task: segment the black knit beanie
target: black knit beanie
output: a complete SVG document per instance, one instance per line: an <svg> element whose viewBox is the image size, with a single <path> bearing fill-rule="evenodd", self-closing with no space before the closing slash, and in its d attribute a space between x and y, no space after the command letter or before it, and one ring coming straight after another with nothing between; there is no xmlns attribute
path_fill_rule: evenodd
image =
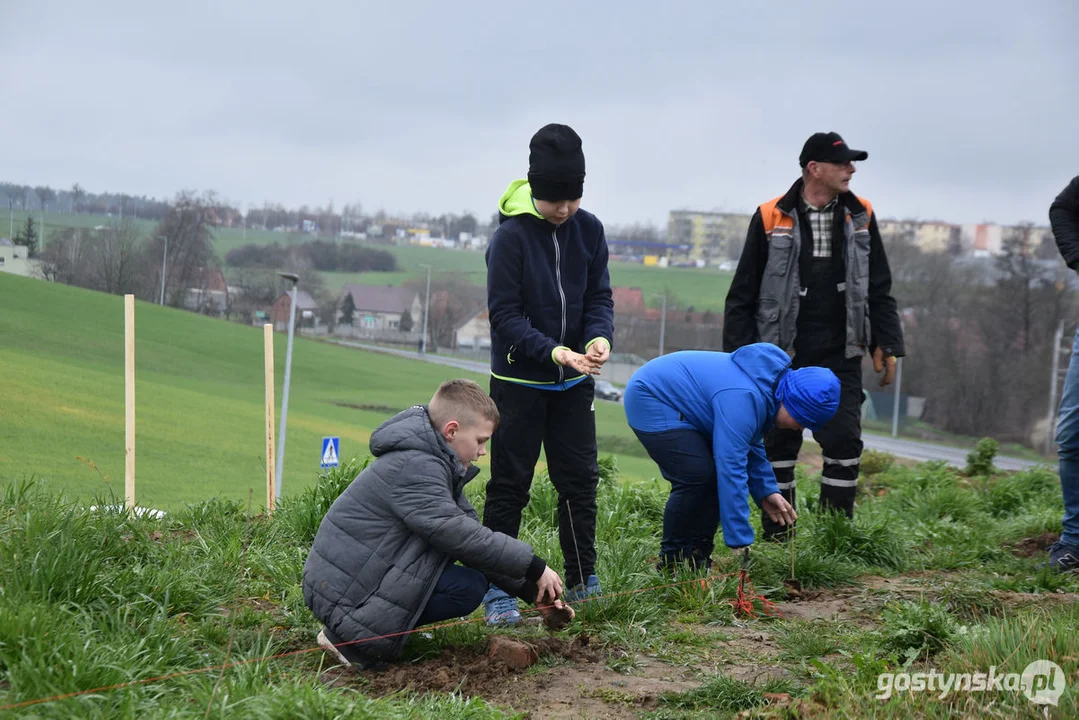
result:
<svg viewBox="0 0 1079 720"><path fill-rule="evenodd" d="M549 124L538 130L531 140L528 178L534 199L555 202L582 198L585 173L585 162L581 139L575 131L567 125Z"/></svg>

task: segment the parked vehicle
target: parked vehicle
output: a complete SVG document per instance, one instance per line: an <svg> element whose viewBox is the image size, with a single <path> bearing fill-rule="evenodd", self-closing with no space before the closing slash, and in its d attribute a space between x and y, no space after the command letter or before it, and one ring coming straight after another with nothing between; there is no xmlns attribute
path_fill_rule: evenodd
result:
<svg viewBox="0 0 1079 720"><path fill-rule="evenodd" d="M595 397L601 399L617 402L621 401L624 391L605 380L595 380Z"/></svg>

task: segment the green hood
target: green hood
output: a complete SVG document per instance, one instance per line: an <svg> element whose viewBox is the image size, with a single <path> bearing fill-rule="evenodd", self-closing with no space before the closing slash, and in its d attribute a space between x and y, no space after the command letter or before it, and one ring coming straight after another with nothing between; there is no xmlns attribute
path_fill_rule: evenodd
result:
<svg viewBox="0 0 1079 720"><path fill-rule="evenodd" d="M498 207L500 214L507 217L529 214L539 218L543 217L536 209L532 197L531 189L528 180L514 180L500 199Z"/></svg>

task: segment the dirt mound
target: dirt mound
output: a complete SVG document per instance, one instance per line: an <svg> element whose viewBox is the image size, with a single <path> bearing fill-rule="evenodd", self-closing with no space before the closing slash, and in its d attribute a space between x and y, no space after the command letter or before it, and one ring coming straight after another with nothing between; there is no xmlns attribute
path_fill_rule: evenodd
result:
<svg viewBox="0 0 1079 720"><path fill-rule="evenodd" d="M486 644L464 647L445 648L438 656L414 663L392 665L381 670L363 672L362 677L352 676L356 682L362 683L365 694L377 697L403 690L418 692L459 692L467 696L475 695L488 696L493 689L503 687L509 677L524 674L525 668L502 647L506 640L495 635L491 640L499 646ZM517 643L526 643L541 661L559 660L575 663L594 663L603 657L602 653L591 647L587 635L571 639L553 638L518 639ZM337 679L351 685L346 675Z"/></svg>
<svg viewBox="0 0 1079 720"><path fill-rule="evenodd" d="M1011 550L1014 555L1021 557L1032 557L1043 553L1049 545L1057 541L1058 537L1058 533L1047 532L1036 536L1025 538L1011 545Z"/></svg>
<svg viewBox="0 0 1079 720"><path fill-rule="evenodd" d="M631 671L617 672L606 664L607 652L617 648L596 648L583 636L575 639L553 638L517 638L511 635L496 635L484 643L471 646L446 648L436 657L409 664L392 665L385 669L357 674L338 666L324 671L320 678L331 686L353 688L369 696L383 696L402 690L417 692L460 692L463 696L480 696L497 707L510 708L531 718L570 719L587 718L618 720L638 717L641 710L654 709L665 692L683 692L697 687L701 682L696 670L686 667L675 667L638 655ZM517 643L527 643L540 659L551 664L538 672L511 668Z"/></svg>

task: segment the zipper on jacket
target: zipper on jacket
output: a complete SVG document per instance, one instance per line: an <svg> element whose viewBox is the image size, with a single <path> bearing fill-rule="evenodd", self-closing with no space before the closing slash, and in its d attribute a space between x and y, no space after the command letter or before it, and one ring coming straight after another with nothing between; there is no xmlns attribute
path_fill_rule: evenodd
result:
<svg viewBox="0 0 1079 720"><path fill-rule="evenodd" d="M560 264L560 252L557 237L557 229L552 232L552 238L554 245L556 268L556 283L558 287L561 303L561 332L559 340L560 346L564 343L566 328L566 300L563 288L561 283ZM564 382L564 367L559 363L559 383Z"/></svg>

